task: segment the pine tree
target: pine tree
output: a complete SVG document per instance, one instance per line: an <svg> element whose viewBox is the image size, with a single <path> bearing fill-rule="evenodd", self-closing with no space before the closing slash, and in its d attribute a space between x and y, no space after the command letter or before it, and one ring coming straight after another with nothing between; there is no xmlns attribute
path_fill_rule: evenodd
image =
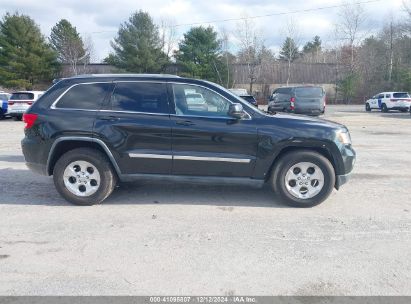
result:
<svg viewBox="0 0 411 304"><path fill-rule="evenodd" d="M127 22L121 25L117 36L111 44L114 51L104 61L126 71L141 73L154 73L163 71L168 59L162 50L162 42L159 35L158 27L154 24L152 19L149 14L140 10L132 15Z"/></svg>
<svg viewBox="0 0 411 304"><path fill-rule="evenodd" d="M58 67L55 53L47 43L39 28L29 16L23 15L16 13L12 15L7 13L0 23L0 84L6 87L31 89L33 86L42 82L49 82L53 77Z"/></svg>

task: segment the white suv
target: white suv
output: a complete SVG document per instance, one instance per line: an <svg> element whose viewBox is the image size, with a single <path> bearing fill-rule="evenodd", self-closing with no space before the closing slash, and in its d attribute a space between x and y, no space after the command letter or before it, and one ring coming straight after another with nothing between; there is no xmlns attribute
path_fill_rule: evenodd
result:
<svg viewBox="0 0 411 304"><path fill-rule="evenodd" d="M13 92L8 102L8 115L12 116L13 118L17 120L21 120L23 115L28 108L42 95L45 93L42 91L19 91L17 92Z"/></svg>
<svg viewBox="0 0 411 304"><path fill-rule="evenodd" d="M390 110L398 110L402 112L406 112L409 111L411 104L411 98L408 92L383 92L376 95L370 99L366 101L365 107L366 111L370 111L373 109L379 109L383 112L387 112Z"/></svg>

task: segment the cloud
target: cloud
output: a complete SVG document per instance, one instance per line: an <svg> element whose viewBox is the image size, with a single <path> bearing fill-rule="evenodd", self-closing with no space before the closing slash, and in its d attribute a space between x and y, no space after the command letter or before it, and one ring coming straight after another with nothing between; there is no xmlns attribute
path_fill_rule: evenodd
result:
<svg viewBox="0 0 411 304"><path fill-rule="evenodd" d="M238 18L249 16L261 16L271 14L276 14L342 4L339 0L295 0L283 1L261 0L164 0L116 0L115 2L106 0L41 0L0 0L0 14L17 11L29 15L39 24L44 35L48 36L52 27L62 18L68 19L84 37L90 36L93 41L98 61L106 57L111 50L110 42L116 34L119 25L127 20L132 12L140 10L147 11L158 24L162 19L173 20L177 24L186 24L199 23L206 26L211 25L218 30L224 29L231 38L235 36L238 21L206 23L210 21ZM323 10L304 12L298 14L269 16L253 19L256 27L260 29L267 46L273 49L278 49L285 37L283 31L284 25L290 17L294 19L301 30L302 41L309 41L314 35L319 35L325 43L331 39L333 28L338 19L338 9ZM391 11L394 18L401 18L402 0L380 0L380 1L363 5L367 16L367 32L379 30ZM175 29L180 38L191 26L180 26ZM231 39L231 44L235 45L235 40Z"/></svg>

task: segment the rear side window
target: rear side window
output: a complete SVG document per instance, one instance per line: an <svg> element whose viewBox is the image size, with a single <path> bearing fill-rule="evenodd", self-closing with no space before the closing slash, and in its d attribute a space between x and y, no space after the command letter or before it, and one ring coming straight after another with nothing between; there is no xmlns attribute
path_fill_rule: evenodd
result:
<svg viewBox="0 0 411 304"><path fill-rule="evenodd" d="M56 108L81 109L96 110L100 109L102 103L112 87L112 83L95 83L91 84L83 84L75 85L65 93L57 103Z"/></svg>
<svg viewBox="0 0 411 304"><path fill-rule="evenodd" d="M125 111L151 113L169 113L166 84L164 83L129 82L119 82L116 86L111 101L111 109L114 111Z"/></svg>
<svg viewBox="0 0 411 304"><path fill-rule="evenodd" d="M397 93L393 93L393 97L396 98L409 98L410 96L408 93L404 92L401 92Z"/></svg>
<svg viewBox="0 0 411 304"><path fill-rule="evenodd" d="M18 93L13 93L10 99L11 100L32 100L34 99L34 95L33 93L29 93L21 92L22 93L16 92Z"/></svg>
<svg viewBox="0 0 411 304"><path fill-rule="evenodd" d="M323 89L320 87L304 87L300 88L295 88L295 93L296 97L300 97L317 98L322 97L324 93Z"/></svg>

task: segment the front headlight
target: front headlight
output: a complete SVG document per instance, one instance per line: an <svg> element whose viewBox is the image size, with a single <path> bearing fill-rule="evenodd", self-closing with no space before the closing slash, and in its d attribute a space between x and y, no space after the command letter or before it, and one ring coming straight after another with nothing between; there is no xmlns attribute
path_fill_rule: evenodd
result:
<svg viewBox="0 0 411 304"><path fill-rule="evenodd" d="M351 139L350 135L348 131L340 131L339 133L338 131L337 137L339 141L345 145L351 145Z"/></svg>

